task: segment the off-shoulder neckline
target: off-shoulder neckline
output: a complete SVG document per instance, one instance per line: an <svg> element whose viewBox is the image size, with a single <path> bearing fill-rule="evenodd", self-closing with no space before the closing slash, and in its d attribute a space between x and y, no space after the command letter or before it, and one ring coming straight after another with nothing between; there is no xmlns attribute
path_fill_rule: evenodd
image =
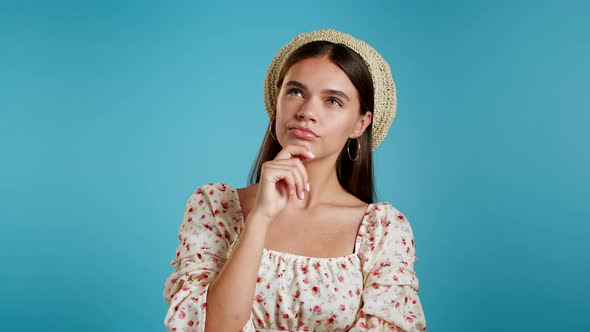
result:
<svg viewBox="0 0 590 332"><path fill-rule="evenodd" d="M365 225L372 211L377 204L386 203L384 202L380 202L376 203L369 203L364 213L359 225L355 239L354 253L342 256L332 257L319 257L302 255L269 249L263 247L263 251L267 254L274 254L287 259L314 261L338 261L354 259L358 258L362 237L361 232L363 232ZM229 184L224 182L218 182L218 184L223 185L230 189L237 203L239 219L243 228L245 225L245 221L237 188L236 188Z"/></svg>

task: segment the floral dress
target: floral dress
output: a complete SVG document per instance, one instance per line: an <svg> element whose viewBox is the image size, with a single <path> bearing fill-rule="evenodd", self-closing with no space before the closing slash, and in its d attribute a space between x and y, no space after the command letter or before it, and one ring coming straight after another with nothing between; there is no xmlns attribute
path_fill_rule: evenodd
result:
<svg viewBox="0 0 590 332"><path fill-rule="evenodd" d="M413 268L416 258L412 228L403 214L387 202L369 204L364 216L357 235L354 254L332 258L322 258L302 256L264 249L258 274L250 319L240 331L244 332L275 331L426 331L426 321L418 294L418 279ZM165 281L163 294L168 307L164 322L168 331L199 332L205 328L207 289L222 267L244 227L244 221L237 190L226 183L211 183L198 188L190 197L186 205L183 221L179 230L179 245L171 265L176 269Z"/></svg>

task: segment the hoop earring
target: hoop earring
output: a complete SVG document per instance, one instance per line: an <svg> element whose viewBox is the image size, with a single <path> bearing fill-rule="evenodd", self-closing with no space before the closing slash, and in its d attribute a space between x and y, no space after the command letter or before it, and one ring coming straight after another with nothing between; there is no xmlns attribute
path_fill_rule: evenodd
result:
<svg viewBox="0 0 590 332"><path fill-rule="evenodd" d="M275 119L271 119L271 123L269 129L269 134L274 140L278 142L278 139L273 134L273 124L275 121Z"/></svg>
<svg viewBox="0 0 590 332"><path fill-rule="evenodd" d="M349 138L347 142L347 150L349 158L353 161L355 161L359 158L360 154L360 151L361 147L360 142L358 138L359 137L355 138L357 142L357 152L355 158L352 158L350 154L350 150L349 145L351 139Z"/></svg>

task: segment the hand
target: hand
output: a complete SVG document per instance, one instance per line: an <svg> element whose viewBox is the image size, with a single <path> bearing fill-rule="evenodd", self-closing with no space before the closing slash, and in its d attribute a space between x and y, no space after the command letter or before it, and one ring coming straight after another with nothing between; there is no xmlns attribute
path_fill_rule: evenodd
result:
<svg viewBox="0 0 590 332"><path fill-rule="evenodd" d="M276 217L284 208L292 195L296 194L299 199L303 200L305 191L309 191L309 181L307 172L301 160L305 159L309 160L315 157L307 148L295 145L287 145L281 150L273 160L267 161L262 164L260 179L257 190L256 200L252 211L270 221Z"/></svg>

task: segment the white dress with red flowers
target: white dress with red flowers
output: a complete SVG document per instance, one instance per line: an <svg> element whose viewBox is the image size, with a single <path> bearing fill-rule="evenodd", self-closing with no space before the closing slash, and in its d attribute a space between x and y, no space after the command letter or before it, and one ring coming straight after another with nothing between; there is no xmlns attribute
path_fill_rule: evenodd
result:
<svg viewBox="0 0 590 332"><path fill-rule="evenodd" d="M357 236L354 254L333 258L307 257L264 249L258 275L251 316L241 332L273 331L426 331L426 321L418 294L418 279L413 268L416 258L412 228L403 214L387 202L369 204L362 221ZM176 269L166 280L163 291L164 297L169 307L164 322L168 331L199 332L204 331L207 291L211 282L219 272L244 227L244 222L237 190L226 183L211 183L198 188L188 200L179 233L180 242L175 257L170 263Z"/></svg>

